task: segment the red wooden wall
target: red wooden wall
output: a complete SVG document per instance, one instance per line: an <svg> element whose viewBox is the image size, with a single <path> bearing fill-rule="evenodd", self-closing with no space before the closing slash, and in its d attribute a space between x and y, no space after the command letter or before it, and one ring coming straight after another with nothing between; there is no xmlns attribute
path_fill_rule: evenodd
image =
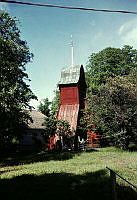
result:
<svg viewBox="0 0 137 200"><path fill-rule="evenodd" d="M62 105L71 104L71 105L75 104L79 104L79 94L78 87L61 87L60 90L60 95L61 93L60 98L60 104Z"/></svg>

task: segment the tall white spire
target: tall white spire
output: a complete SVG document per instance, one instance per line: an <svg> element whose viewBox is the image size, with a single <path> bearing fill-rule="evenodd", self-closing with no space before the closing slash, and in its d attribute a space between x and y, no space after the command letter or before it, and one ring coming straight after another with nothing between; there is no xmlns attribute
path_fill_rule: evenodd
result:
<svg viewBox="0 0 137 200"><path fill-rule="evenodd" d="M74 48L72 36L71 34L71 52L72 56L71 54L72 58L72 63L71 64L73 68L74 65Z"/></svg>

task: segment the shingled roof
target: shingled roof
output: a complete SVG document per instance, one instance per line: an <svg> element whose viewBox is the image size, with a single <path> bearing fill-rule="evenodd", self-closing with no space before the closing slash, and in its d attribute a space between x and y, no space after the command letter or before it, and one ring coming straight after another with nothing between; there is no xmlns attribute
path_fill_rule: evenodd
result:
<svg viewBox="0 0 137 200"><path fill-rule="evenodd" d="M67 84L78 83L80 76L80 72L81 66L77 65L78 66L71 66L63 68L61 72L61 78L59 84Z"/></svg>
<svg viewBox="0 0 137 200"><path fill-rule="evenodd" d="M46 116L40 112L35 110L33 110L29 111L29 112L32 118L33 122L34 123L29 122L28 127L28 128L35 129L44 129L44 125L43 127L42 125Z"/></svg>

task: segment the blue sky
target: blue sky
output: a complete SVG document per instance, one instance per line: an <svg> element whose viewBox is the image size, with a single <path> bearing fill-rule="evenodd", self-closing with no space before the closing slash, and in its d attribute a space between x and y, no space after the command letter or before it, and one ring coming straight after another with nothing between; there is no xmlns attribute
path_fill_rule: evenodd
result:
<svg viewBox="0 0 137 200"><path fill-rule="evenodd" d="M31 80L30 85L31 89L38 97L39 101L42 99L47 97L51 100L53 97L56 86L60 79L61 70L63 67L71 65L71 47L70 49L71 34L73 35L74 49L74 64L82 64L86 66L89 57L92 53L97 52L109 46L114 47L121 47L127 43L137 49L137 15L96 12L91 11L69 10L54 8L26 6L24 5L8 4L0 3L0 7L7 10L13 16L17 17L21 23L19 27L21 31L21 37L27 41L31 51L34 55L34 59L33 62L27 65L27 72ZM113 9L135 11L137 10L137 0L71 0L22 0L20 1L33 2L73 6L94 8L103 9ZM32 100L31 104L36 107L40 103Z"/></svg>

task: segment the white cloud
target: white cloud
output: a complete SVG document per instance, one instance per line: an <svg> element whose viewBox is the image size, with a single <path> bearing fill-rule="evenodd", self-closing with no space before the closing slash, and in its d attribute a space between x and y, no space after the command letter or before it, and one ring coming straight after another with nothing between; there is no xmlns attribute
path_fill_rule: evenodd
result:
<svg viewBox="0 0 137 200"><path fill-rule="evenodd" d="M9 9L8 3L6 3L0 2L0 10L8 11Z"/></svg>
<svg viewBox="0 0 137 200"><path fill-rule="evenodd" d="M137 26L132 29L127 33L125 34L127 35L123 36L123 41L126 43L133 44L131 45L136 44L137 44Z"/></svg>
<svg viewBox="0 0 137 200"><path fill-rule="evenodd" d="M118 31L118 34L122 43L125 44L127 44L133 46L137 48L137 18L134 19L134 20L127 22L120 27Z"/></svg>
<svg viewBox="0 0 137 200"><path fill-rule="evenodd" d="M124 24L119 28L118 33L120 35L122 35L123 31L124 33L125 28L125 24Z"/></svg>

